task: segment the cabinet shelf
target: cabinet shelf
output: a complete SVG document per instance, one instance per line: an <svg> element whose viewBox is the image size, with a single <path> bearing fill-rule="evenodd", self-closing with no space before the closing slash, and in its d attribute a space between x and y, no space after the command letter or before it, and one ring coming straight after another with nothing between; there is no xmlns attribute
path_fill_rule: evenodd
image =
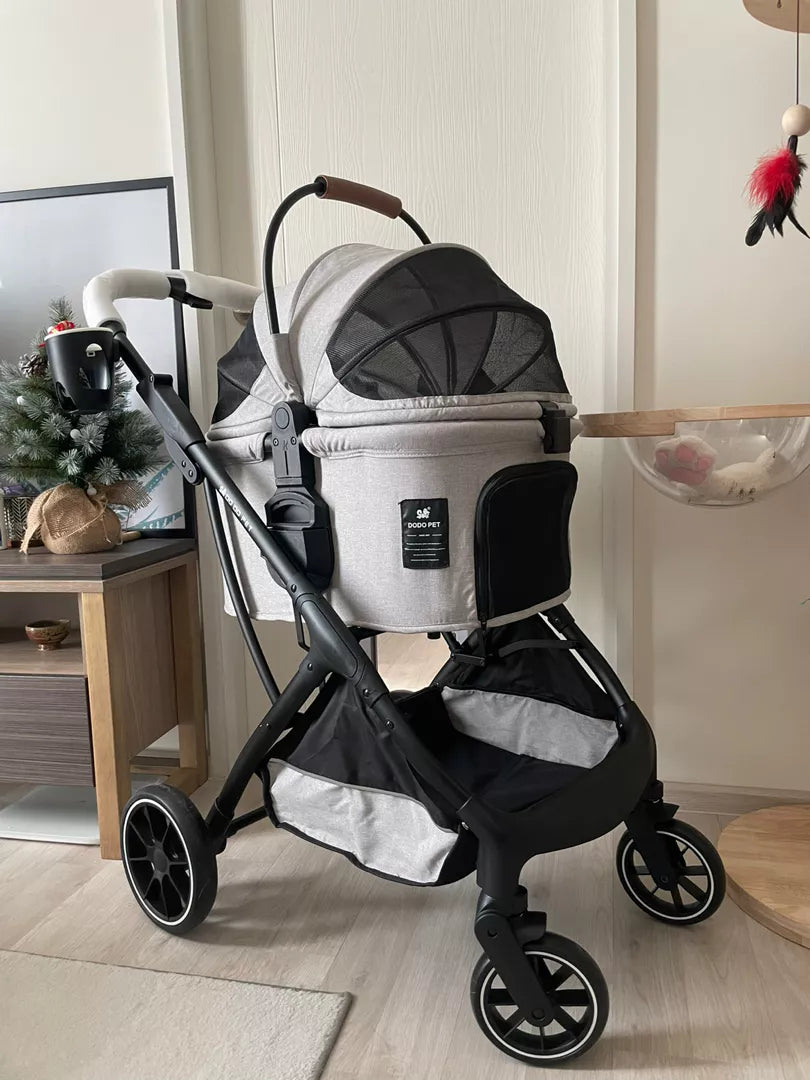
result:
<svg viewBox="0 0 810 1080"><path fill-rule="evenodd" d="M58 649L41 652L26 638L24 631L18 628L0 628L0 675L36 675L83 676L85 673L80 634L73 629Z"/></svg>

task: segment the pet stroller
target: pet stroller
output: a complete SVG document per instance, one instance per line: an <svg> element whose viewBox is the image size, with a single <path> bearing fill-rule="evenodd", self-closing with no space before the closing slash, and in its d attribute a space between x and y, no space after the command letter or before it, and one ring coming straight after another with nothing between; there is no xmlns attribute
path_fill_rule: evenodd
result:
<svg viewBox="0 0 810 1080"><path fill-rule="evenodd" d="M579 1055L600 1038L608 1013L608 990L596 962L575 943L546 930L546 914L530 909L520 870L532 856L585 843L626 822L616 855L619 879L633 902L658 920L684 926L713 914L725 894L723 866L708 839L675 818L677 807L663 801L651 729L611 669L563 606L570 584L568 521L577 479L567 453L578 421L558 363L549 317L507 287L479 255L461 246L433 243L393 196L343 180L321 177L287 196L270 223L265 249L263 290L189 272L110 271L92 280L84 294L89 328L53 334L46 341L53 377L66 408L94 412L109 405L112 364L121 359L135 376L138 392L165 432L168 450L189 484L203 484L227 594L272 705L240 754L205 820L184 794L160 783L138 790L122 815L122 854L128 882L146 916L169 933L184 934L204 921L216 899L218 855L235 832L262 818L337 852L371 873L415 886L444 885L476 872L480 895L473 928L483 951L470 981L473 1013L483 1032L499 1049L528 1064L555 1065ZM114 301L122 297L169 298L195 306L231 308L246 324L236 344L219 362L219 400L207 439L165 376L153 374L130 341ZM351 202L406 222L423 245L403 252L354 243L318 258L293 288L274 289L273 254L280 223L293 204L309 194ZM424 632L445 638L450 657L429 685L417 693L388 690L368 653L368 641L381 631ZM304 658L285 690L279 691L256 639L250 617L294 620ZM260 776L265 808L237 816L236 806L253 774Z"/></svg>

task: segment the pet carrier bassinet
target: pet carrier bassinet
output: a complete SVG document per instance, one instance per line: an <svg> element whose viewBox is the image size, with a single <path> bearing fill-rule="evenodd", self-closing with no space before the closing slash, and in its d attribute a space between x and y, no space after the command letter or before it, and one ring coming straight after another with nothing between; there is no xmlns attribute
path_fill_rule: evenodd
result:
<svg viewBox="0 0 810 1080"><path fill-rule="evenodd" d="M560 369L548 316L509 289L479 255L464 247L436 243L405 252L352 243L326 253L309 268L294 289L281 292L279 322L286 332L274 334L265 296L260 297L239 340L219 363L219 399L207 439L255 508L267 507L269 523L295 548L340 615L354 625L393 631L452 630L507 621L561 602L568 594L567 519L575 485L574 469L563 465L569 446L569 419L575 412ZM231 543L249 610L256 619L291 619L289 597L271 578L258 551L237 526L231 526ZM313 466L309 505L289 501L289 468L302 484L297 439ZM504 567L521 569L519 588L500 581ZM299 407L273 412L284 402L304 403Z"/></svg>
<svg viewBox="0 0 810 1080"><path fill-rule="evenodd" d="M597 1040L608 1016L608 992L598 965L577 944L547 931L545 913L531 910L520 872L531 856L583 843L627 822L616 856L620 883L639 907L662 921L684 926L708 918L723 899L723 868L709 840L677 819L656 776L654 738L647 722L610 667L560 603L569 588L568 520L577 474L567 458L574 415L546 315L511 291L475 252L432 243L392 196L321 176L283 201L268 230L263 297L252 287L192 273L113 271L90 282L84 299L90 327L55 333L45 342L56 390L67 410L95 412L119 358L137 378L137 391L166 433L167 446L186 482L204 484L213 532L232 606L272 705L240 753L205 820L184 793L160 783L137 790L124 811L120 839L127 878L137 902L155 924L175 934L192 930L209 914L217 892L217 858L233 833L264 818L345 855L364 869L413 885L440 885L474 872L481 891L473 928L482 951L469 987L475 1019L494 1046L530 1065L556 1065L583 1052ZM243 335L220 364L220 394L208 441L166 377L152 372L129 340L114 300L123 296L168 297L196 306L218 304L246 315ZM277 230L289 206L308 194L343 198L406 220L426 246L407 253L353 244L325 254L291 291L272 288L272 251ZM381 630L441 630L451 657L429 685L414 694L389 690L361 643ZM247 608L256 616L294 619L305 655L289 684L280 692L259 645ZM238 816L237 807L253 774L262 778L264 807ZM452 631L471 630L463 642Z"/></svg>

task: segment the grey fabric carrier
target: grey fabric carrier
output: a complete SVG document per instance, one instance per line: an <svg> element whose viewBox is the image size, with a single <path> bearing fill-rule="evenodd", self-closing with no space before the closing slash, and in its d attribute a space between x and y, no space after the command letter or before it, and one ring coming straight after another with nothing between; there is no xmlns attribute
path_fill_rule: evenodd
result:
<svg viewBox="0 0 810 1080"><path fill-rule="evenodd" d="M480 495L491 476L510 467L545 462L543 410L552 404L571 417L575 412L557 361L550 324L545 314L513 293L474 251L455 245L434 244L403 252L354 243L331 250L314 262L296 285L276 291L282 333L270 334L265 298L261 296L239 341L219 363L219 400L207 438L244 494L259 512L276 490L272 463L265 447L275 404L298 400L313 410L318 422L303 433L302 444L316 460L317 490L331 511L335 569L325 595L346 622L380 631L470 630L482 622L476 575L476 514ZM292 620L288 595L272 581L257 548L227 514L231 551L250 614L257 619ZM490 621L493 626L560 603L569 595L567 581L552 594L542 585Z"/></svg>

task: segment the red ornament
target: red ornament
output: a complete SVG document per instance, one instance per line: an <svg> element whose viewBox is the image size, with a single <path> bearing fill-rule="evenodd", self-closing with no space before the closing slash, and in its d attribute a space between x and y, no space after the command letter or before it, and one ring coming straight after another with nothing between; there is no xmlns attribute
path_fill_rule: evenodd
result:
<svg viewBox="0 0 810 1080"><path fill-rule="evenodd" d="M46 336L56 333L75 328L75 324L71 321L65 320L66 321L61 321L56 324L49 327L46 332Z"/></svg>

